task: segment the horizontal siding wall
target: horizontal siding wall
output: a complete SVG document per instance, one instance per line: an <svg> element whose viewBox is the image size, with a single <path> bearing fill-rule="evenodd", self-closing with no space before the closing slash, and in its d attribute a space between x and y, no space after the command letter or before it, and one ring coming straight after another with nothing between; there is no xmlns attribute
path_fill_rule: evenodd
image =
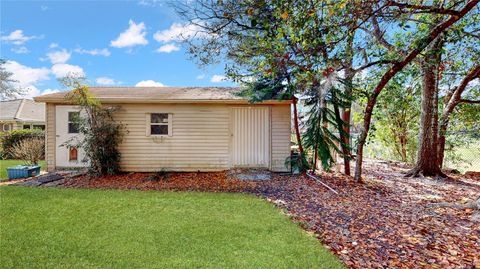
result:
<svg viewBox="0 0 480 269"><path fill-rule="evenodd" d="M56 142L55 140L56 136L55 125L55 104L47 104L45 112L46 126L45 134L46 138L45 149L45 155L46 161L47 171L51 171L55 170L55 146Z"/></svg>
<svg viewBox="0 0 480 269"><path fill-rule="evenodd" d="M119 111L115 113L115 119L123 123L128 131L120 147L121 157L121 169L127 171L159 171L163 169L175 171L198 171L223 170L228 169L229 155L229 107L225 105L205 105L183 104L172 105L156 104L125 104L119 106ZM149 113L172 113L172 136L164 137L150 137L146 135L147 122L145 117Z"/></svg>
<svg viewBox="0 0 480 269"><path fill-rule="evenodd" d="M23 129L23 124L20 122L14 122L12 125L12 130L19 130Z"/></svg>
<svg viewBox="0 0 480 269"><path fill-rule="evenodd" d="M272 130L271 132L272 136L271 143L272 146L271 157L272 164L271 165L273 171L283 172L290 171L290 168L285 166L285 162L286 158L290 156L291 125L291 116L290 105L280 105L276 106L272 106L271 126Z"/></svg>

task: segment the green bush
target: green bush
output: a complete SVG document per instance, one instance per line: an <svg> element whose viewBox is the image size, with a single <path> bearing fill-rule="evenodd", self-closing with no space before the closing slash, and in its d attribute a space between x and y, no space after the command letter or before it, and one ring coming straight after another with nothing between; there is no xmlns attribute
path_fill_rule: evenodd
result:
<svg viewBox="0 0 480 269"><path fill-rule="evenodd" d="M13 147L26 139L37 138L45 139L45 135L44 131L35 129L33 130L15 130L5 133L2 138L3 158L4 159L9 159L13 158L13 152L12 154Z"/></svg>

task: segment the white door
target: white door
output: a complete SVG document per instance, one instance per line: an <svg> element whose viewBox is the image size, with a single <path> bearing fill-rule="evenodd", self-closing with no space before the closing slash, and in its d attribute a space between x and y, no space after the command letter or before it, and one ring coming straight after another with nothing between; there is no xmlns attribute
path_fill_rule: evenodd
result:
<svg viewBox="0 0 480 269"><path fill-rule="evenodd" d="M235 167L262 167L269 168L270 160L270 111L269 107L238 107L232 108L231 145L231 164Z"/></svg>
<svg viewBox="0 0 480 269"><path fill-rule="evenodd" d="M55 158L57 167L82 167L86 166L86 163L82 162L85 155L83 150L79 148L70 147L63 144L68 143L76 143L80 137L74 125L71 120L75 115L75 113L79 113L80 109L76 106L58 105L56 107L55 127L56 133L56 153Z"/></svg>

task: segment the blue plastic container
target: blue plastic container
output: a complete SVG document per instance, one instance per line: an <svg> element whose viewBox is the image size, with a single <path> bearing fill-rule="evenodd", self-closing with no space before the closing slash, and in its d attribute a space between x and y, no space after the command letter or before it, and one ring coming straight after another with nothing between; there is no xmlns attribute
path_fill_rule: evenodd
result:
<svg viewBox="0 0 480 269"><path fill-rule="evenodd" d="M7 170L8 178L10 179L25 178L39 175L40 173L40 166L34 166L19 165L12 167L8 167Z"/></svg>

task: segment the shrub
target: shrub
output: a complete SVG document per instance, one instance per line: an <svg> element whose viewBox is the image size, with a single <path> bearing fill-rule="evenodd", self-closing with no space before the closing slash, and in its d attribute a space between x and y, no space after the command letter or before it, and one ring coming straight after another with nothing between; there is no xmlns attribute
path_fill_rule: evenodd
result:
<svg viewBox="0 0 480 269"><path fill-rule="evenodd" d="M35 137L25 139L21 141L13 146L11 152L12 156L16 159L24 160L28 164L37 165L40 160L44 158L44 152L45 142L43 138Z"/></svg>
<svg viewBox="0 0 480 269"><path fill-rule="evenodd" d="M148 177L147 176L147 180L152 181L169 181L170 177L170 173L164 169L160 169L162 170L156 172Z"/></svg>
<svg viewBox="0 0 480 269"><path fill-rule="evenodd" d="M310 165L306 158L305 154L300 155L300 153L296 152L291 154L291 156L287 157L285 161L285 165L287 168L291 168L291 170L294 174L299 173L301 173L307 171L310 167Z"/></svg>
<svg viewBox="0 0 480 269"><path fill-rule="evenodd" d="M13 147L18 144L24 140L34 138L38 138L44 140L45 138L45 134L43 130L15 130L5 133L2 138L3 159L9 159L14 158L12 154ZM44 148L42 154L44 156Z"/></svg>
<svg viewBox="0 0 480 269"><path fill-rule="evenodd" d="M90 164L90 172L95 175L115 174L119 172L120 168L120 154L118 147L123 137L123 125L114 121L112 114L117 108L99 107L94 108L84 108L86 109L90 109L90 113L87 113L87 117L79 119L79 132L83 135L83 139L80 144L85 151L86 157Z"/></svg>
<svg viewBox="0 0 480 269"><path fill-rule="evenodd" d="M65 98L71 102L81 107L80 117L75 120L78 125L80 136L64 143L63 146L73 146L82 148L85 152L85 161L89 161L89 172L94 175L117 174L120 169L120 154L118 147L123 138L124 127L120 122L116 122L113 117L116 108L103 106L89 91L88 86L84 85L81 79L67 77L62 80L65 86L74 88Z"/></svg>

